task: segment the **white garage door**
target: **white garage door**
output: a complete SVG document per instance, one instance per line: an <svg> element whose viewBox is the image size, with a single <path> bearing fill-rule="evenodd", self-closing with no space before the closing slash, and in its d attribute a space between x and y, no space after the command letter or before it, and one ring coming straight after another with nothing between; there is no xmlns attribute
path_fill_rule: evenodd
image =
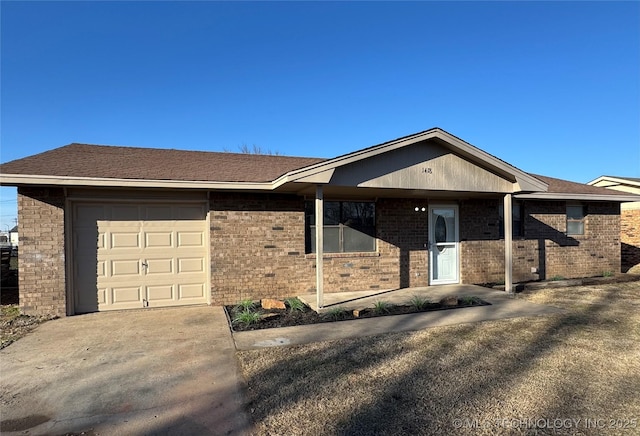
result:
<svg viewBox="0 0 640 436"><path fill-rule="evenodd" d="M206 207L202 204L100 204L78 203L74 205L73 228L73 241L75 304L75 313L135 308L173 306L207 303L208 286L206 269L208 248L206 225Z"/></svg>

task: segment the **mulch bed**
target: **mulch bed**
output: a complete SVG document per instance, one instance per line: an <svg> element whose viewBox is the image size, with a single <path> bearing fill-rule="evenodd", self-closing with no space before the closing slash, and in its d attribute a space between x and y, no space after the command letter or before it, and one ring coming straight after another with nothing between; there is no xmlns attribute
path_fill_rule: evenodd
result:
<svg viewBox="0 0 640 436"><path fill-rule="evenodd" d="M239 309L233 305L226 305L225 309L231 330L235 332L274 328L303 325L378 317L444 310L449 310L479 306L491 305L492 304L474 296L472 301L457 299L455 306L450 300L448 304L436 303L429 303L423 310L418 310L412 305L392 305L385 313L380 313L371 308L359 310L357 316L350 309L337 313L330 310L323 314L319 314L306 306L301 310L281 309L255 309L264 316L260 321L250 324L232 322Z"/></svg>

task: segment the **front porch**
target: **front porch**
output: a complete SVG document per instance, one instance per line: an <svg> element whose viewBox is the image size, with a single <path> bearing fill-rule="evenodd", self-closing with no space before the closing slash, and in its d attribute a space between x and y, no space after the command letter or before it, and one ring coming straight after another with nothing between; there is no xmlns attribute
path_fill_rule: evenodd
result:
<svg viewBox="0 0 640 436"><path fill-rule="evenodd" d="M324 306L318 309L317 295L313 293L300 295L298 298L316 312L321 313L339 307L349 311L373 307L377 301L384 301L396 305L409 304L409 300L415 295L433 302L439 302L443 297L454 296L460 297L469 296L475 296L490 303L494 300L499 299L511 298L511 294L506 292L470 284L451 284L419 287L396 289L359 291L355 292L333 292L324 294Z"/></svg>

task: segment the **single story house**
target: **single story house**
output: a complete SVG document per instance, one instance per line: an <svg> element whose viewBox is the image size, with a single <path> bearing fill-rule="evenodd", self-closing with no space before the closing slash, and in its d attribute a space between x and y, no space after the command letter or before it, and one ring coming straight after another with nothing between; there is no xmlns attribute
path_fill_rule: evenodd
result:
<svg viewBox="0 0 640 436"><path fill-rule="evenodd" d="M626 272L631 268L640 264L640 201L621 203L621 261L622 271ZM593 186L602 187L622 192L640 195L640 178L634 178L614 176L601 176L587 183Z"/></svg>
<svg viewBox="0 0 640 436"><path fill-rule="evenodd" d="M561 276L568 278L620 271L620 203L640 198L627 193L527 173L440 129L434 128L330 159L72 144L0 165L0 184L17 187L20 236L19 280L21 308L27 313L51 313L67 315L105 310L195 304L233 304L244 298L282 297L315 291L321 308L325 292L390 289L446 284L504 282L508 291L513 283Z"/></svg>

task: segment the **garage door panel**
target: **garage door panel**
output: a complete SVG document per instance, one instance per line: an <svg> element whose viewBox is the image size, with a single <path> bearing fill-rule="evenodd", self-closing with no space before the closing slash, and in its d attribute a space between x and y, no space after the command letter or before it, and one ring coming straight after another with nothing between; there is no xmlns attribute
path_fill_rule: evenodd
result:
<svg viewBox="0 0 640 436"><path fill-rule="evenodd" d="M124 286L120 287L115 287L111 288L112 301L114 304L123 303L130 303L135 302L137 303L142 301L142 287L138 286Z"/></svg>
<svg viewBox="0 0 640 436"><path fill-rule="evenodd" d="M140 242L140 237L139 233L127 232L123 232L115 231L110 234L110 241L111 243L110 248L114 249L127 248L142 248Z"/></svg>
<svg viewBox="0 0 640 436"><path fill-rule="evenodd" d="M204 272L204 259L200 257L198 258L179 258L177 264L178 262L178 273L199 273Z"/></svg>
<svg viewBox="0 0 640 436"><path fill-rule="evenodd" d="M178 231L177 234L178 243L178 247L204 247L204 236L203 232L198 232Z"/></svg>
<svg viewBox="0 0 640 436"><path fill-rule="evenodd" d="M190 206L180 207L177 212L177 218L180 220L204 220L206 216L206 212L202 206L194 205Z"/></svg>
<svg viewBox="0 0 640 436"><path fill-rule="evenodd" d="M200 299L205 296L204 292L204 288L203 284L199 283L192 283L190 284L182 284L178 286L178 295L180 300Z"/></svg>
<svg viewBox="0 0 640 436"><path fill-rule="evenodd" d="M145 247L152 248L173 248L173 232L168 232L145 232Z"/></svg>
<svg viewBox="0 0 640 436"><path fill-rule="evenodd" d="M206 206L194 204L114 204L98 205L76 204L73 223L74 243L74 280L76 291L76 313L142 307L146 305L155 307L204 303L208 301L207 261L209 248L207 241Z"/></svg>
<svg viewBox="0 0 640 436"><path fill-rule="evenodd" d="M133 259L129 260L110 260L110 269L109 274L104 278L113 277L118 277L129 276L133 278L141 275L141 265L138 259Z"/></svg>
<svg viewBox="0 0 640 436"><path fill-rule="evenodd" d="M171 220L175 219L174 210L174 206L157 206L148 206L144 207L143 219L150 220Z"/></svg>
<svg viewBox="0 0 640 436"><path fill-rule="evenodd" d="M175 299L174 285L158 285L156 286L147 286L147 294L149 303L166 302L173 302Z"/></svg>
<svg viewBox="0 0 640 436"><path fill-rule="evenodd" d="M111 221L136 221L140 220L140 211L138 205L112 205L110 208L111 213L109 217Z"/></svg>
<svg viewBox="0 0 640 436"><path fill-rule="evenodd" d="M173 268L174 258L165 258L163 259L147 259L146 261L148 266L146 271L146 275L150 276L154 275L165 274L174 274L174 266Z"/></svg>
<svg viewBox="0 0 640 436"><path fill-rule="evenodd" d="M85 226L94 226L97 221L105 218L105 207L102 205L84 205L80 204L75 207L74 222L74 227L79 228Z"/></svg>

